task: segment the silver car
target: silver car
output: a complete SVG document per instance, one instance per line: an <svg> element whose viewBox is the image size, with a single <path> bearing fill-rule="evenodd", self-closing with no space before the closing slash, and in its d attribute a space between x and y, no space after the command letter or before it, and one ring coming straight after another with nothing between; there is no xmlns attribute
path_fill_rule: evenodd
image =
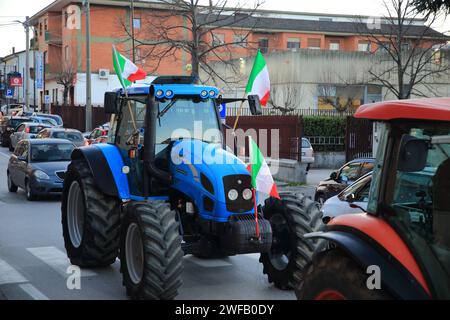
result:
<svg viewBox="0 0 450 320"><path fill-rule="evenodd" d="M57 127L52 127L50 128L46 128L39 132L36 137L38 139L50 139L48 138L57 139L65 139L70 141L77 147L81 147L87 145L86 139L85 139L80 131L75 129L69 129Z"/></svg>
<svg viewBox="0 0 450 320"><path fill-rule="evenodd" d="M307 171L309 171L310 166L315 160L314 155L314 151L310 142L307 138L302 138L301 153L302 151L301 158L301 162L307 164Z"/></svg>
<svg viewBox="0 0 450 320"><path fill-rule="evenodd" d="M18 143L18 142L24 139L30 139L35 138L38 133L42 130L51 126L47 125L38 123L25 122L25 123L20 124L11 135L10 138L11 142L9 148L12 152Z"/></svg>
<svg viewBox="0 0 450 320"><path fill-rule="evenodd" d="M327 223L333 218L345 214L363 213L367 208L372 177L372 171L362 177L346 188L342 192L337 195L332 197L325 201L321 209L322 215L322 222Z"/></svg>

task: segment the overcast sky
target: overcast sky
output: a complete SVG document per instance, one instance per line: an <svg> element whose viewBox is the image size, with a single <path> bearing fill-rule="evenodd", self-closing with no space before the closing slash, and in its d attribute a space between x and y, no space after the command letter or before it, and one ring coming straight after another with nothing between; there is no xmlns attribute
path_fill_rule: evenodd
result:
<svg viewBox="0 0 450 320"><path fill-rule="evenodd" d="M324 13L381 16L385 13L383 4L381 0L283 0L265 0L264 9L268 9L288 11ZM24 20L26 15L32 16L54 0L0 0L0 57L11 53L11 48L16 46L16 52L25 49L25 33L23 27L18 23L10 25L15 20ZM445 21L441 21L434 27L440 31L446 31L450 30L450 17ZM246 0L249 4L253 0Z"/></svg>

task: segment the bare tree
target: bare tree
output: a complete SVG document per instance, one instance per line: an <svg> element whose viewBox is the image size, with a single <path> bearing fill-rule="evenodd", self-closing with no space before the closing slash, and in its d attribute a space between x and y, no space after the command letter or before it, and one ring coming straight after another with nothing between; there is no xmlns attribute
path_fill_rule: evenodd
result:
<svg viewBox="0 0 450 320"><path fill-rule="evenodd" d="M71 63L67 63L63 62L61 65L61 70L56 73L55 74L55 79L56 83L63 86L63 105L66 106L68 105L68 97L70 90L74 85L76 78L76 71Z"/></svg>
<svg viewBox="0 0 450 320"><path fill-rule="evenodd" d="M281 84L275 84L271 86L270 98L268 102L272 107L274 109L279 110L283 114L287 114L294 111L297 107L302 98L303 94L302 88L300 84L291 82L283 85Z"/></svg>
<svg viewBox="0 0 450 320"><path fill-rule="evenodd" d="M436 16L431 17L429 21L421 26L416 25L417 19L424 19L415 9L414 0L385 0L384 4L387 14L378 25L359 18L354 24L360 36L367 39L367 49L374 54L374 64L368 71L371 77L370 82L375 83L380 83L399 99L408 99L413 95L425 97L431 94L436 95L435 89L432 84L433 80L449 70L450 66L448 59L440 59L436 62L436 55L445 45L448 38L431 28Z"/></svg>
<svg viewBox="0 0 450 320"><path fill-rule="evenodd" d="M450 0L413 0L413 4L417 10L419 12L424 13L428 16L439 13L440 12L444 12L445 14L449 14L450 12Z"/></svg>
<svg viewBox="0 0 450 320"><path fill-rule="evenodd" d="M163 60L170 58L176 59L176 55L182 52L190 56L190 64L187 68L193 76L198 78L201 70L210 78L201 80L207 81L211 78L216 78L226 83L230 83L233 79L225 79L208 63L212 61L219 61L229 65L232 69L237 66L229 61L236 59L234 47L252 48L249 37L257 21L256 19L250 20L261 4L260 0L256 0L253 6L249 10L240 5L228 7L229 0L209 0L209 5L200 5L200 0L160 0L161 6L157 9L149 11L142 16L146 20L142 25L146 27L141 32L135 33L134 38L137 47L140 51L140 58L152 62L153 71L157 70ZM224 38L219 29L233 29L234 35L231 41ZM132 32L127 28L127 24L122 21L122 26L128 38L132 38ZM243 22L246 21L246 28L233 28Z"/></svg>

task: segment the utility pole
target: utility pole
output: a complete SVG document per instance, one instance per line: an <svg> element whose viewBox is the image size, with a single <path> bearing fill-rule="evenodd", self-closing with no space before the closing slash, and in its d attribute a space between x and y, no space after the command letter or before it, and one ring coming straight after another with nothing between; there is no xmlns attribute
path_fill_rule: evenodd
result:
<svg viewBox="0 0 450 320"><path fill-rule="evenodd" d="M25 82L24 80L25 86L25 104L27 111L29 108L29 100L30 92L29 88L30 70L30 64L29 57L30 49L29 28L29 16L26 16L26 21L25 19L24 25L26 36L26 47L25 68Z"/></svg>
<svg viewBox="0 0 450 320"><path fill-rule="evenodd" d="M86 25L86 92L85 127L85 131L92 131L92 116L91 93L91 56L90 33L90 5L89 0L84 0L85 13Z"/></svg>
<svg viewBox="0 0 450 320"><path fill-rule="evenodd" d="M132 42L132 60L134 64L135 62L135 47L134 30L134 2L135 1L131 0L131 24Z"/></svg>

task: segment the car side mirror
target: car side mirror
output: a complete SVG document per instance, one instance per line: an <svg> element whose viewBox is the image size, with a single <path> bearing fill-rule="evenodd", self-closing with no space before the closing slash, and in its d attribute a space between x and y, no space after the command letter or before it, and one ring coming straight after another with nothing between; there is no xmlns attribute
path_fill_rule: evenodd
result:
<svg viewBox="0 0 450 320"><path fill-rule="evenodd" d="M330 174L330 179L332 180L336 180L338 176L337 171L336 173L335 171Z"/></svg>
<svg viewBox="0 0 450 320"><path fill-rule="evenodd" d="M429 146L429 142L423 139L419 139L410 135L404 134L401 139L397 162L397 170L404 172L414 172L423 170L425 168L427 160Z"/></svg>
<svg viewBox="0 0 450 320"><path fill-rule="evenodd" d="M118 114L119 112L119 105L120 101L118 93L114 92L105 92L104 99L104 108L105 114Z"/></svg>
<svg viewBox="0 0 450 320"><path fill-rule="evenodd" d="M251 114L254 115L260 115L262 114L262 110L260 100L258 95L249 95L248 97L248 101Z"/></svg>
<svg viewBox="0 0 450 320"><path fill-rule="evenodd" d="M350 193L352 194L347 195L346 200L347 202L351 203L355 201L356 199L356 197L354 193Z"/></svg>

